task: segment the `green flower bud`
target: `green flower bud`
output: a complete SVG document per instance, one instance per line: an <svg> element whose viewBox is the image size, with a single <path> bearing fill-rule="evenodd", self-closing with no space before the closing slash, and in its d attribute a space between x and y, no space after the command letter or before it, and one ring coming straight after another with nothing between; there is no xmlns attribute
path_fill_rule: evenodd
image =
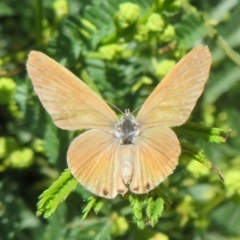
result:
<svg viewBox="0 0 240 240"><path fill-rule="evenodd" d="M137 33L134 37L135 40L139 42L147 41L148 39L148 34L149 30L147 26L145 25L139 25L137 31Z"/></svg>
<svg viewBox="0 0 240 240"><path fill-rule="evenodd" d="M55 0L52 5L54 10L55 10L56 15L57 19L61 19L64 16L68 14L68 2L65 0Z"/></svg>
<svg viewBox="0 0 240 240"><path fill-rule="evenodd" d="M169 240L169 237L163 233L159 232L157 233L156 233L151 237L147 239L149 240Z"/></svg>
<svg viewBox="0 0 240 240"><path fill-rule="evenodd" d="M225 178L224 185L226 186L225 190L228 197L231 197L236 194L239 196L240 196L240 187L239 189L240 175L239 173L240 169L238 168L233 168L235 169L231 169L224 174Z"/></svg>
<svg viewBox="0 0 240 240"><path fill-rule="evenodd" d="M161 32L163 30L165 22L162 16L156 13L152 13L154 14L151 14L146 24L147 27L150 31L155 32Z"/></svg>
<svg viewBox="0 0 240 240"><path fill-rule="evenodd" d="M14 94L16 90L16 85L14 81L10 78L8 78L2 77L4 78L0 78L0 104L4 104L8 103Z"/></svg>
<svg viewBox="0 0 240 240"><path fill-rule="evenodd" d="M126 219L127 218L121 217L123 216L118 216L118 214L117 213L113 213L112 216L112 229L111 231L112 235L117 236L121 236L126 233L129 227L129 225Z"/></svg>
<svg viewBox="0 0 240 240"><path fill-rule="evenodd" d="M120 23L123 27L127 27L127 26L132 24L136 22L139 18L141 13L141 10L139 6L135 4L128 2L126 3L124 3L120 4L119 9L120 9L119 13L119 17Z"/></svg>
<svg viewBox="0 0 240 240"><path fill-rule="evenodd" d="M99 48L99 51L101 54L102 59L111 60L120 55L122 54L120 53L124 50L122 46L117 44L108 44L110 45L106 45Z"/></svg>
<svg viewBox="0 0 240 240"><path fill-rule="evenodd" d="M35 139L33 142L32 147L35 152L40 153L45 153L44 142L42 139Z"/></svg>
<svg viewBox="0 0 240 240"><path fill-rule="evenodd" d="M181 7L181 0L175 0L170 6L169 11L175 11L180 9Z"/></svg>
<svg viewBox="0 0 240 240"><path fill-rule="evenodd" d="M176 35L175 34L175 30L173 26L169 24L164 30L162 35L161 36L161 40L164 42L168 42L172 40L173 40Z"/></svg>
<svg viewBox="0 0 240 240"><path fill-rule="evenodd" d="M8 159L10 166L14 168L25 168L29 166L33 163L33 158L34 154L32 149L28 148L24 148L22 149L13 151L9 156Z"/></svg>
<svg viewBox="0 0 240 240"><path fill-rule="evenodd" d="M155 69L156 73L156 75L160 78L164 77L175 65L177 63L173 60L163 60L158 64L157 65Z"/></svg>
<svg viewBox="0 0 240 240"><path fill-rule="evenodd" d="M209 174L209 169L205 166L198 162L194 160L190 162L187 166L187 170L192 173L194 177L198 178L202 176L205 176Z"/></svg>
<svg viewBox="0 0 240 240"><path fill-rule="evenodd" d="M21 112L19 110L17 104L15 100L10 100L9 102L8 109L12 116L16 118L17 119L21 119L23 116Z"/></svg>

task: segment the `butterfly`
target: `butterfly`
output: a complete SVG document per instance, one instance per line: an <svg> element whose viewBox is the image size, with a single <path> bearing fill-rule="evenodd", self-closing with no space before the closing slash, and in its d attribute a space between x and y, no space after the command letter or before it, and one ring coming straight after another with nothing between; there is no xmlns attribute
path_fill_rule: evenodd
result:
<svg viewBox="0 0 240 240"><path fill-rule="evenodd" d="M170 127L180 126L186 122L197 101L204 89L205 83L209 75L211 63L211 55L207 46L197 46L189 53L183 57L163 79L143 104L135 118L129 110L125 111L120 119L101 97L93 91L82 81L61 65L41 52L31 51L27 61L27 70L33 85L34 89L46 111L50 114L55 125L61 129L70 130L89 129L73 140L67 153L67 162L71 173L79 183L94 194L98 196L110 199L115 198L118 194L123 195L129 191L136 194L144 194L155 188L169 176L176 168L181 151L179 140L174 132Z"/></svg>

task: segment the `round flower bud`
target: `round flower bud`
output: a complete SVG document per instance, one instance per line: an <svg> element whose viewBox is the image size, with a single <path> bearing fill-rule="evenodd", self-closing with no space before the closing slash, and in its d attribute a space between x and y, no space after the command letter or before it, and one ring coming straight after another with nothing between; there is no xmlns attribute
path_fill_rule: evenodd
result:
<svg viewBox="0 0 240 240"><path fill-rule="evenodd" d="M124 27L128 27L127 26L132 24L136 22L139 18L141 13L141 10L139 6L135 4L128 2L126 3L124 3L120 4L119 9L120 9L119 14L119 20L121 21L121 25Z"/></svg>
<svg viewBox="0 0 240 240"><path fill-rule="evenodd" d="M146 26L148 27L149 31L156 32L161 32L163 30L165 22L162 16L156 13L152 13L154 14L151 14L147 21Z"/></svg>
<svg viewBox="0 0 240 240"><path fill-rule="evenodd" d="M10 166L14 168L25 168L29 166L33 163L33 158L34 154L32 149L28 148L24 148L22 149L16 150L11 153L8 158L9 164L10 162Z"/></svg>
<svg viewBox="0 0 240 240"><path fill-rule="evenodd" d="M175 65L177 63L173 60L171 60L165 59L167 60L163 60L159 63L157 65L155 69L156 73L156 75L160 78L164 77Z"/></svg>
<svg viewBox="0 0 240 240"><path fill-rule="evenodd" d="M0 78L0 104L5 104L9 102L16 90L16 85L13 79L4 77L2 78Z"/></svg>
<svg viewBox="0 0 240 240"><path fill-rule="evenodd" d="M168 42L172 40L173 40L176 35L175 34L175 30L173 26L169 24L164 30L161 36L161 40L164 42Z"/></svg>

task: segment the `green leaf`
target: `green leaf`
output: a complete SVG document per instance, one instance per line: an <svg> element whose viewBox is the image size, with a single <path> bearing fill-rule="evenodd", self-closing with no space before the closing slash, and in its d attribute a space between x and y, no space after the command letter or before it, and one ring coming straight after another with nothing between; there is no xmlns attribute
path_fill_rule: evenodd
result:
<svg viewBox="0 0 240 240"><path fill-rule="evenodd" d="M56 181L46 190L40 195L38 204L37 205L37 216L39 216L43 214L44 218L47 218L54 213L59 204L64 201L67 197L77 186L78 182L72 176L69 170L70 169L66 169Z"/></svg>
<svg viewBox="0 0 240 240"><path fill-rule="evenodd" d="M60 144L58 135L58 131L59 131L52 121L48 115L48 119L46 128L44 134L44 142L46 153L49 159L49 162L52 164L56 164L59 154L59 148Z"/></svg>
<svg viewBox="0 0 240 240"><path fill-rule="evenodd" d="M144 229L145 228L145 224L143 220L142 207L142 201L141 201L139 196L137 196L134 194L130 193L129 196L129 202L132 208L133 221L135 222L140 229Z"/></svg>
<svg viewBox="0 0 240 240"><path fill-rule="evenodd" d="M203 152L203 151L196 147L192 145L187 143L181 142L181 147L182 151L181 158L187 158L190 160L195 160L199 162L205 166L210 169L212 169L217 172L217 173L221 179L222 180L224 180L224 178L222 174L219 169L212 164L206 157Z"/></svg>
<svg viewBox="0 0 240 240"><path fill-rule="evenodd" d="M83 214L82 218L80 219L83 220L86 218L90 211L94 206L98 198L97 196L93 196L88 199L88 203L85 207L82 212Z"/></svg>
<svg viewBox="0 0 240 240"><path fill-rule="evenodd" d="M221 69L219 69L217 73L209 79L209 87L205 90L204 99L204 105L207 106L210 104L214 104L224 93L226 93L231 90L234 86L240 82L239 75L240 77L240 69L239 67L234 65L230 62L226 63L225 62L225 67Z"/></svg>
<svg viewBox="0 0 240 240"><path fill-rule="evenodd" d="M146 214L149 219L148 218L148 222L153 228L158 221L161 216L162 212L164 208L164 202L162 198L157 198L155 201L153 197L149 197L151 198L148 198L147 203Z"/></svg>
<svg viewBox="0 0 240 240"><path fill-rule="evenodd" d="M177 25L175 30L179 40L178 39L179 46L180 48L185 49L193 48L196 42L203 38L203 37L207 35L207 29L203 22L203 20L198 16L192 14L188 14L182 22Z"/></svg>
<svg viewBox="0 0 240 240"><path fill-rule="evenodd" d="M218 128L206 127L200 124L191 122L187 122L187 123L179 127L176 127L172 129L178 134L182 134L193 138L201 138L207 141L215 143L222 143L226 141L226 135L225 137L221 136L225 133L224 132L222 129Z"/></svg>
<svg viewBox="0 0 240 240"><path fill-rule="evenodd" d="M100 211L104 204L105 200L105 199L95 196L91 196L88 200L88 204L84 207L83 212L82 210L83 215L81 219L82 220L84 220L92 209L94 210L95 214L98 214L99 210Z"/></svg>

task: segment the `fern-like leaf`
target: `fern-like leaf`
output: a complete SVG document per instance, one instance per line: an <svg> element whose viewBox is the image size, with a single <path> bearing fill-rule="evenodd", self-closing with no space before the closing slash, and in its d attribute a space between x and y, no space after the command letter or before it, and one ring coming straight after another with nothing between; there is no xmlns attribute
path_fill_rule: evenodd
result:
<svg viewBox="0 0 240 240"><path fill-rule="evenodd" d="M224 132L222 129L218 128L216 128L206 127L200 124L191 122L188 122L180 127L173 128L175 129L173 130L177 133L194 138L201 138L207 141L215 143L222 143L226 141L226 137L223 136Z"/></svg>
<svg viewBox="0 0 240 240"><path fill-rule="evenodd" d="M186 157L186 158L195 160L199 162L205 166L210 169L212 169L217 172L217 173L221 179L222 180L224 180L224 178L222 174L219 169L212 164L206 157L203 152L203 151L198 148L187 143L181 142L182 153L181 157Z"/></svg>
<svg viewBox="0 0 240 240"><path fill-rule="evenodd" d="M86 218L90 211L92 209L98 198L99 197L93 196L88 199L88 203L85 207L82 212L83 214L82 218L80 219L83 220Z"/></svg>
<svg viewBox="0 0 240 240"><path fill-rule="evenodd" d="M143 229L145 226L145 224L143 220L142 207L142 203L141 199L137 196L133 194L130 193L129 196L129 201L132 208L133 221L135 222L140 229Z"/></svg>
<svg viewBox="0 0 240 240"><path fill-rule="evenodd" d="M163 199L159 197L158 197L155 201L153 197L149 197L151 198L148 198L147 203L146 214L148 218L147 224L150 224L153 228L158 221L161 216L162 212L164 208L164 203Z"/></svg>
<svg viewBox="0 0 240 240"><path fill-rule="evenodd" d="M77 186L78 182L72 176L69 170L70 169L66 169L56 181L46 190L40 195L38 204L37 205L37 216L39 216L43 214L44 218L47 218L54 213L59 204L64 201L67 197Z"/></svg>
<svg viewBox="0 0 240 240"><path fill-rule="evenodd" d="M97 214L99 212L103 205L105 201L104 199L96 196L92 196L88 199L88 203L85 207L82 212L83 214L82 218L80 219L83 220L84 220L92 209L94 210L95 214Z"/></svg>

